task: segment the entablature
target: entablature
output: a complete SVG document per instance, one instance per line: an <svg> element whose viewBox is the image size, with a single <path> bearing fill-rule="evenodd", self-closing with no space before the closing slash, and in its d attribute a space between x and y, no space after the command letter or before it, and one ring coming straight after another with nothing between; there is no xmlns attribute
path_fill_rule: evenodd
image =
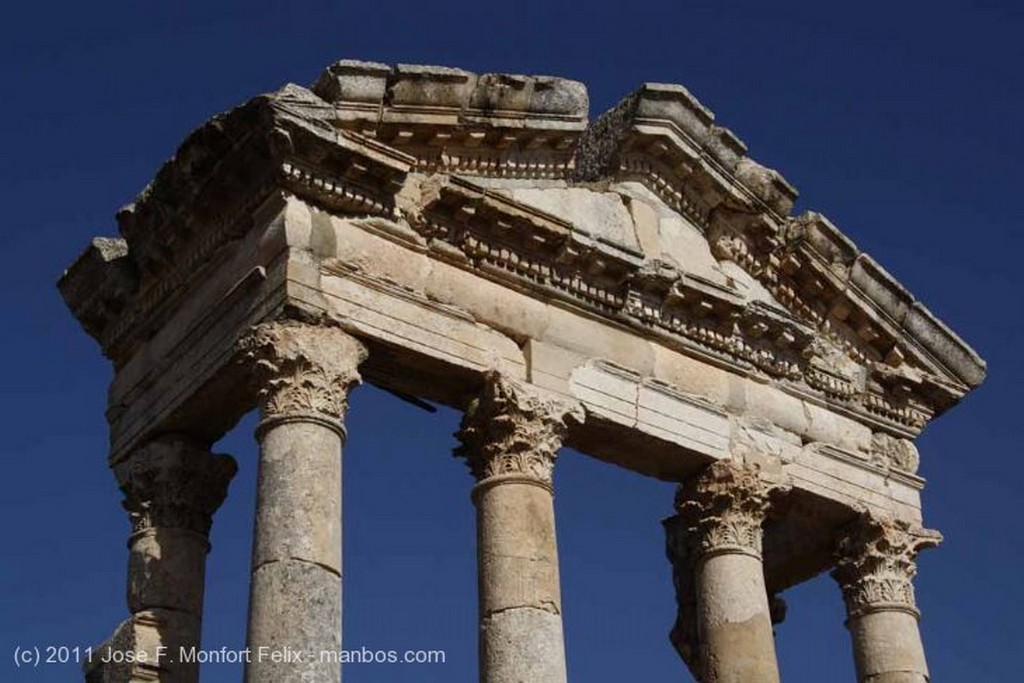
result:
<svg viewBox="0 0 1024 683"><path fill-rule="evenodd" d="M692 356L748 376L759 376L899 437L911 437L984 378L984 361L819 213L788 216L797 192L778 174L745 157L746 147L682 87L648 84L588 126L586 89L578 82L544 77L477 75L455 69L340 62L327 70L311 91L292 84L217 117L192 134L136 201L117 216L123 239L95 243L61 280L67 303L116 364L123 364L171 314L189 283L253 226L253 215L274 195L297 197L334 215L377 220L416 235L432 255L541 299L554 298ZM773 300L751 297L728 278L714 279L680 268L476 181L480 178L558 179L563 187L614 189L614 183L638 179L700 230L716 259L735 263L764 286ZM466 149L490 156L487 168L464 164Z"/></svg>

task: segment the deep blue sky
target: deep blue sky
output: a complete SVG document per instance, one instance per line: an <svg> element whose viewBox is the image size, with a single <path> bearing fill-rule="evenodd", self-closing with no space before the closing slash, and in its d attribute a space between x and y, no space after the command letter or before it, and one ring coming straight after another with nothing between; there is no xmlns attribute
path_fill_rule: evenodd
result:
<svg viewBox="0 0 1024 683"><path fill-rule="evenodd" d="M924 555L917 587L930 663L937 680L1004 681L1019 679L1020 606L1024 601L1020 423L1023 271L1021 226L1024 9L1012 0L969 3L682 2L674 1L501 3L391 2L56 2L13 3L0 23L0 82L3 86L0 201L4 234L2 355L3 475L0 479L0 681L76 681L71 666L14 671L14 646L97 644L127 614L123 599L127 525L106 467L105 388L111 373L96 347L62 306L53 282L93 235L114 233L114 210L132 198L187 133L211 115L288 81L309 84L330 61L341 58L446 64L474 70L564 75L587 82L595 115L645 80L683 83L748 143L755 158L780 169L802 191L798 209L820 209L978 349L991 365L988 383L928 430L921 440L927 522L947 535L944 547ZM475 555L469 474L449 453L458 415L445 409L432 417L367 386L354 395L345 468L346 647L447 649L449 664L436 667L352 666L346 672L347 683L475 680ZM557 469L557 508L570 677L585 683L688 680L666 640L675 609L659 521L670 509L672 487L566 452ZM205 645L242 646L256 460L251 418L220 443L243 467L215 524L209 570ZM786 594L791 610L778 638L783 678L789 683L854 680L838 589L825 576ZM205 681L240 681L236 668L210 666Z"/></svg>

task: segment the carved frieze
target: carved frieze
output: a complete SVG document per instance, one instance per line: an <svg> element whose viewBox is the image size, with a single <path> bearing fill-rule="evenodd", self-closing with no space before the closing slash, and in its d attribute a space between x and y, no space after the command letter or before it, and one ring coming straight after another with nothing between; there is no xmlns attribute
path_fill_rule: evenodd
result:
<svg viewBox="0 0 1024 683"><path fill-rule="evenodd" d="M361 381L357 366L368 356L365 348L355 339L336 327L308 324L295 321L280 321L256 325L238 343L239 359L250 371L257 384L261 414L264 421L280 418L308 416L335 423L344 417L347 410L349 391Z"/></svg>
<svg viewBox="0 0 1024 683"><path fill-rule="evenodd" d="M209 531L213 514L224 500L230 482L238 469L234 459L227 455L213 455L204 447L182 435L167 435L149 442L137 450L132 456L115 466L114 472L124 496L123 505L129 516L134 534L158 528L184 529L206 536Z"/></svg>
<svg viewBox="0 0 1024 683"><path fill-rule="evenodd" d="M557 454L565 439L570 421L583 422L583 410L578 403L493 373L488 376L482 392L467 408L457 436L461 442L454 454L465 458L474 477L481 482L500 475L518 475L550 487Z"/></svg>
<svg viewBox="0 0 1024 683"><path fill-rule="evenodd" d="M938 532L921 528L906 521L864 513L844 531L836 546L836 565L832 575L842 590L848 615L852 618L877 610L902 610L918 615L912 582L916 572L915 558L920 550L937 546L943 539Z"/></svg>

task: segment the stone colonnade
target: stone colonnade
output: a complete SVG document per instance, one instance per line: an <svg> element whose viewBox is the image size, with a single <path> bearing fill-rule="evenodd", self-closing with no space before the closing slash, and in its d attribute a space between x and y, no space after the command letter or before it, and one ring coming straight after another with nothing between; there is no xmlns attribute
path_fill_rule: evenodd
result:
<svg viewBox="0 0 1024 683"><path fill-rule="evenodd" d="M258 487L247 642L250 651L338 652L342 647L341 481L348 392L361 381L358 368L368 355L360 342L338 328L292 322L257 325L239 343L240 358L250 372L260 404ZM567 683L552 482L557 453L573 423L585 419L581 406L566 399L492 373L462 419L457 454L465 458L477 482L471 493L477 516L480 680L484 683ZM775 654L771 600L766 590L762 558L762 526L789 491L784 479L732 460L714 462L677 489L676 514L664 521L680 616L670 638L699 683L774 683L780 680ZM231 457L210 454L206 445L178 433L151 440L115 468L131 521L128 603L132 615L104 647L135 650L200 645L204 573L211 516L223 500L236 467ZM837 535L835 577L843 590L859 683L920 683L928 680L912 586L917 551L938 543L938 534L865 513ZM310 655L287 663L253 655L244 675L247 683L336 683L341 680L340 663ZM95 667L87 672L87 682L162 681L196 683L199 666L166 660L156 664Z"/></svg>
<svg viewBox="0 0 1024 683"><path fill-rule="evenodd" d="M784 501L788 486L755 466L719 460L677 489L676 515L665 520L668 556L672 563L679 615L670 638L699 683L778 683L780 677L774 649L772 603L766 589L762 561L763 526L773 507ZM929 679L918 624L912 581L916 572L915 557L919 550L937 545L942 536L900 521L863 513L837 536L834 577L840 585L845 601L859 683L926 683Z"/></svg>

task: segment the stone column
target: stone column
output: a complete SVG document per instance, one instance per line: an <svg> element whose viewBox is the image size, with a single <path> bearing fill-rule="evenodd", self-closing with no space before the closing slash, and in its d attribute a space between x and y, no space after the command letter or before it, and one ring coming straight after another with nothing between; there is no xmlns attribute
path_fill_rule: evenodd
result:
<svg viewBox="0 0 1024 683"><path fill-rule="evenodd" d="M480 682L486 683L566 683L566 671L553 500L552 478L556 455L566 434L568 419L583 420L582 409L565 399L491 374L481 396L467 410L458 436L463 444L455 453L466 458L477 483L471 495L477 511Z"/></svg>
<svg viewBox="0 0 1024 683"><path fill-rule="evenodd" d="M697 537L688 525L692 522L677 514L662 521L666 535L666 554L672 566L672 577L676 598L676 618L669 635L670 642L696 680L701 680L700 653L698 630L695 564L697 545Z"/></svg>
<svg viewBox="0 0 1024 683"><path fill-rule="evenodd" d="M98 650L98 658L111 660L88 671L86 680L113 683L157 680L172 683L197 683L200 665L183 660L180 652L200 649L206 556L209 551L208 537L213 514L223 501L238 466L229 455L211 455L205 446L182 435L169 435L152 440L114 468L132 526L129 547L127 601L132 617L120 626L113 637ZM117 654L146 652L146 661L123 661Z"/></svg>
<svg viewBox="0 0 1024 683"><path fill-rule="evenodd" d="M260 452L247 644L251 652L245 675L246 683L337 683L341 677L340 660L329 655L341 650L342 447L346 434L343 424L349 390L359 382L357 367L367 357L364 347L338 328L283 322L259 325L240 343L243 361L250 364L259 378L261 421L257 429Z"/></svg>
<svg viewBox="0 0 1024 683"><path fill-rule="evenodd" d="M709 466L700 476L680 486L676 501L678 515L666 521L677 590L689 594L676 596L681 611L671 638L700 683L778 683L779 675L774 646L771 611L763 573L762 552L762 526L773 499L787 491L789 487L770 479L754 466L719 460Z"/></svg>
<svg viewBox="0 0 1024 683"><path fill-rule="evenodd" d="M847 625L852 638L858 683L926 683L929 676L918 625L920 614L916 606L912 580L916 572L915 558L919 550L937 546L941 540L941 534L903 521L863 513L837 543L836 566L832 574L842 590L848 616Z"/></svg>

